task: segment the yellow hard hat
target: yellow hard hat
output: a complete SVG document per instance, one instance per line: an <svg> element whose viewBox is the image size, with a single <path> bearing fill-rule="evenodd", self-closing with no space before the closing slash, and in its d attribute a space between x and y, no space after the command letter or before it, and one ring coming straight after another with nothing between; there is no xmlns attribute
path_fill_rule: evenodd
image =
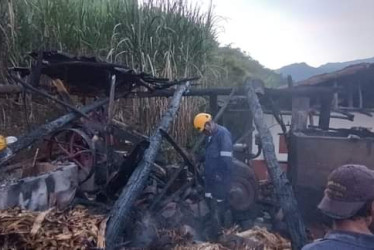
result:
<svg viewBox="0 0 374 250"><path fill-rule="evenodd" d="M7 142L5 137L1 135L0 136L0 151L1 151L7 147Z"/></svg>
<svg viewBox="0 0 374 250"><path fill-rule="evenodd" d="M200 113L196 115L194 119L194 127L201 132L204 130L205 123L210 121L212 120L212 116L210 114L206 113Z"/></svg>

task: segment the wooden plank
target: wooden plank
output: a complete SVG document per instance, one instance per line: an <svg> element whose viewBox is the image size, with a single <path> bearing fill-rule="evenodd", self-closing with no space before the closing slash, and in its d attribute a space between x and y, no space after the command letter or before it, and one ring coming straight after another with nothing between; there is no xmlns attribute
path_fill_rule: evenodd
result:
<svg viewBox="0 0 374 250"><path fill-rule="evenodd" d="M247 83L247 87L248 91L247 94L248 101L253 118L262 143L264 157L266 161L268 169L278 201L285 215L285 218L291 238L293 249L301 249L303 245L307 242L307 240L304 222L298 209L297 202L293 190L285 172L282 171L277 160L273 140L268 127L264 120L264 115L260 103L251 83Z"/></svg>
<svg viewBox="0 0 374 250"><path fill-rule="evenodd" d="M164 114L156 130L150 138L150 144L145 152L143 157L139 164L130 177L125 187L113 207L108 222L106 234L106 248L109 250L115 249L121 240L121 236L130 218L130 212L134 203L143 190L151 172L151 168L160 148L162 140L161 129L167 131L171 124L179 108L183 93L187 90L190 85L190 82L186 82L178 87L169 105L168 109Z"/></svg>

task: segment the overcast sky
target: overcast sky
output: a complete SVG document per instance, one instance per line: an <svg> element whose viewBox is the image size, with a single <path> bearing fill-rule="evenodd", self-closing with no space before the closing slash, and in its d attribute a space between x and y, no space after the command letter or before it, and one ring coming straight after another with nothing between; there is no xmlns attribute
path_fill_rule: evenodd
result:
<svg viewBox="0 0 374 250"><path fill-rule="evenodd" d="M221 17L219 24L222 28L219 34L219 41L223 44L231 44L246 51L255 59L268 68L276 69L289 64L299 62L305 62L315 67L328 62L337 62L374 57L374 0L213 0L214 13ZM204 9L208 6L210 0L192 0L200 3Z"/></svg>

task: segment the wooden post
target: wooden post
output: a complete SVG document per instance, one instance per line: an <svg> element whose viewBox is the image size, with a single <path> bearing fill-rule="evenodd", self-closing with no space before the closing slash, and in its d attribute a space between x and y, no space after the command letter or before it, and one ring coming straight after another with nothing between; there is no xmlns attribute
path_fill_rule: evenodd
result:
<svg viewBox="0 0 374 250"><path fill-rule="evenodd" d="M353 108L354 107L353 96L355 89L356 89L353 83L350 83L348 86L348 94L347 92L348 98L348 106L349 108Z"/></svg>
<svg viewBox="0 0 374 250"><path fill-rule="evenodd" d="M218 109L217 96L218 95L210 95L209 98L209 102L210 106L209 111L210 109L210 114L214 117L216 114Z"/></svg>
<svg viewBox="0 0 374 250"><path fill-rule="evenodd" d="M333 95L333 107L334 109L338 109L339 101L339 97L338 92L335 92ZM337 78L334 82L334 88L337 89L338 87L338 82Z"/></svg>
<svg viewBox="0 0 374 250"><path fill-rule="evenodd" d="M359 104L358 106L360 110L361 109L363 108L363 98L361 84L360 82L358 85Z"/></svg>
<svg viewBox="0 0 374 250"><path fill-rule="evenodd" d="M327 130L329 127L330 118L331 114L331 110L332 100L333 96L330 94L329 96L328 94L321 97L321 107L319 121L319 127L324 130Z"/></svg>
<svg viewBox="0 0 374 250"><path fill-rule="evenodd" d="M276 156L272 137L268 127L264 120L264 115L259 101L251 83L247 84L248 91L247 95L250 108L257 130L259 133L263 148L263 152L274 189L280 205L284 213L289 232L291 236L292 245L292 249L301 249L303 245L307 242L305 227L303 220L299 211L292 187L287 177L285 172L283 172L279 166Z"/></svg>
<svg viewBox="0 0 374 250"><path fill-rule="evenodd" d="M307 128L308 114L309 114L310 100L308 97L293 97L292 100L292 110L291 127L291 131L293 132L297 131L301 131Z"/></svg>
<svg viewBox="0 0 374 250"><path fill-rule="evenodd" d="M112 208L106 232L106 246L108 250L115 249L116 245L120 242L123 232L128 223L131 209L135 201L143 190L150 174L152 165L158 153L162 140L161 129L167 131L178 110L183 94L188 88L190 86L190 82L186 82L178 87L169 105L169 109L165 112L159 125L152 136L150 138L150 144L144 154L143 158L130 177L126 185L121 194Z"/></svg>
<svg viewBox="0 0 374 250"><path fill-rule="evenodd" d="M293 81L293 80L291 75L288 75L287 79L288 87L289 88L293 88L293 84L294 86Z"/></svg>
<svg viewBox="0 0 374 250"><path fill-rule="evenodd" d="M29 84L34 87L38 87L39 85L41 74L42 65L43 57L43 52L41 51L39 51L37 56L37 60L36 63L33 64L31 68L31 72L29 80Z"/></svg>

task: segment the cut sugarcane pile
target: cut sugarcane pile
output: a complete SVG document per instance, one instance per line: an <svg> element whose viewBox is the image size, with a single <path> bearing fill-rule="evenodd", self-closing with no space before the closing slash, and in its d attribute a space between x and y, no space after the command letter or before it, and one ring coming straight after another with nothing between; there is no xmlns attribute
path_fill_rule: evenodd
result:
<svg viewBox="0 0 374 250"><path fill-rule="evenodd" d="M92 215L88 213L87 209L78 206L73 209L60 212L55 209L51 209L41 212L35 212L23 210L17 208L0 211L0 246L6 247L2 249L83 249L93 247L103 248L105 243L104 239L106 220L104 216L100 215Z"/></svg>

